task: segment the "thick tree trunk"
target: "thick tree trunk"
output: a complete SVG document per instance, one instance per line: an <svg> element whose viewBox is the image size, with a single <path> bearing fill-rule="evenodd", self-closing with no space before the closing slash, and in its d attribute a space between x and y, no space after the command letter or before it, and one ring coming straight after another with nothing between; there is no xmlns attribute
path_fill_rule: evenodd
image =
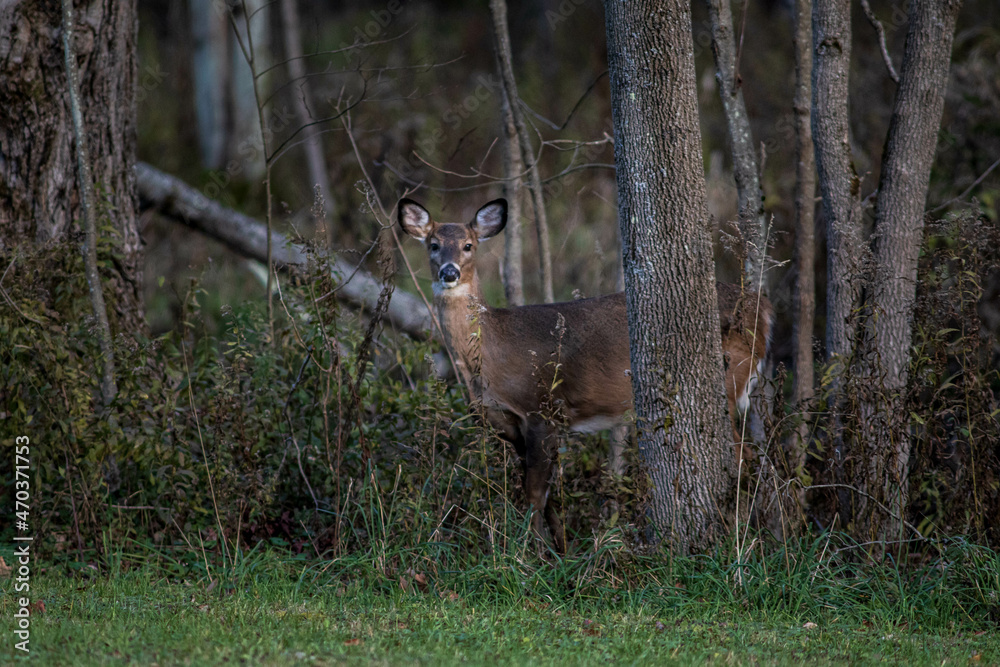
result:
<svg viewBox="0 0 1000 667"><path fill-rule="evenodd" d="M653 483L651 514L660 535L678 552L707 549L723 535L723 521L732 515L735 465L725 402L719 323L696 94L690 4L681 0L634 2L607 0L606 9L621 234L631 349L631 363L640 454Z"/></svg>
<svg viewBox="0 0 1000 667"><path fill-rule="evenodd" d="M763 208L763 196L754 141L742 93L742 88L735 68L736 53L730 0L706 0L709 12L712 37L712 47L716 68L716 78L728 130L732 153L734 176L737 188L740 229L744 232L746 245L745 278L744 283L751 292L766 292L762 267L766 252L766 220Z"/></svg>
<svg viewBox="0 0 1000 667"><path fill-rule="evenodd" d="M854 313L859 297L860 220L859 181L852 162L849 138L848 85L851 45L850 0L814 0L812 15L814 59L812 73L812 129L817 169L827 235L827 319L826 350L828 359L840 358L844 363L853 351L853 329Z"/></svg>
<svg viewBox="0 0 1000 667"><path fill-rule="evenodd" d="M527 126L519 106L519 98L513 70L507 15L506 0L490 0L490 8L493 19L497 51L501 67L501 76L515 127L521 148L522 158L528 172L529 187L535 218L541 282L543 301L552 304L554 297L552 274L552 264L548 225L540 174Z"/></svg>
<svg viewBox="0 0 1000 667"><path fill-rule="evenodd" d="M864 372L878 388L862 408L866 423L864 459L869 462L867 485L869 494L881 497L894 516L879 511L874 533L885 539L902 538L902 520L907 504L907 473L911 444L905 418L904 394L907 382L918 259L923 236L925 206L947 84L953 37L961 0L912 0L900 81L888 135L880 180L873 242L878 277L866 305L868 310L866 344L875 346L863 355Z"/></svg>
<svg viewBox="0 0 1000 667"><path fill-rule="evenodd" d="M10 2L0 5L0 187L0 249L61 240L80 231L81 206L63 46L59 3ZM144 327L141 299L141 249L135 210L135 182L132 168L135 154L136 11L134 0L103 0L78 6L74 44L80 81L82 121L90 154L90 164L97 197L94 207L99 230L109 224L115 231L115 257L102 256L101 277L112 311L108 313L112 332L137 331Z"/></svg>

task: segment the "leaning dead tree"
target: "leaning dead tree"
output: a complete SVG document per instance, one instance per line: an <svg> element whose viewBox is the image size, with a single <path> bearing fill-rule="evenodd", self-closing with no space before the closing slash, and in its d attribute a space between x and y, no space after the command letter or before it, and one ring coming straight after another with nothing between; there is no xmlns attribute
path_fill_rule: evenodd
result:
<svg viewBox="0 0 1000 667"><path fill-rule="evenodd" d="M268 258L268 230L265 224L220 204L179 179L164 173L145 163L137 163L135 172L141 209L152 209L166 217L186 225L220 242L238 254L265 263ZM338 299L369 313L375 312L382 289L382 282L367 272L338 257L331 257L329 261ZM424 302L420 298L396 289L383 317L394 328L419 339L426 339L432 334L433 320ZM305 266L308 258L304 248L271 229L272 260L276 269L289 270Z"/></svg>
<svg viewBox="0 0 1000 667"><path fill-rule="evenodd" d="M739 74L730 0L706 0L710 20L713 52L719 93L727 125L732 154L734 177L737 188L740 227L746 247L746 258L744 272L744 284L753 292L766 292L763 265L766 255L766 223L758 162L750 123L742 93L742 82Z"/></svg>

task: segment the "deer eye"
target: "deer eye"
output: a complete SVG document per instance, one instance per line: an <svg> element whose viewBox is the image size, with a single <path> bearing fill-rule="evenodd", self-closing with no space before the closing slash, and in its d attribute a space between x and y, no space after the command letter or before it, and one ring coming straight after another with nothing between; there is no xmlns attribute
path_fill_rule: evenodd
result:
<svg viewBox="0 0 1000 667"><path fill-rule="evenodd" d="M467 253L468 252L472 250L472 245L471 243L467 243L464 247L464 249Z"/></svg>
<svg viewBox="0 0 1000 667"><path fill-rule="evenodd" d="M429 247L430 251L435 252L439 250L440 249L440 245L436 242L430 242Z"/></svg>

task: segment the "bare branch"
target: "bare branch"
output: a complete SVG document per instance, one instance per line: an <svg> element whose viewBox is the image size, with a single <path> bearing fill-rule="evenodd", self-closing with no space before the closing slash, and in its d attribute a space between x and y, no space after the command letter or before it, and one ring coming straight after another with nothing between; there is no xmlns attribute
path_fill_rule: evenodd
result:
<svg viewBox="0 0 1000 667"><path fill-rule="evenodd" d="M883 60L888 70L891 79L898 85L901 80L894 67L886 45L884 28L874 13L869 4L868 0L860 0L862 8L865 14L878 36L879 44Z"/></svg>

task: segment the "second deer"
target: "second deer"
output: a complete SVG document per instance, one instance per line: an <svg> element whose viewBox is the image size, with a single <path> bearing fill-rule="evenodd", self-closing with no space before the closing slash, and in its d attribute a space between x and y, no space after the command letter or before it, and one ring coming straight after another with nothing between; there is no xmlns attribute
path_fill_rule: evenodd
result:
<svg viewBox="0 0 1000 667"><path fill-rule="evenodd" d="M524 486L535 535L543 536L542 514L549 527L556 550L563 553L566 540L558 509L547 499L560 427L587 434L616 426L632 404L629 339L624 293L619 293L562 303L491 309L482 298L475 261L478 244L502 232L507 222L507 202L501 198L483 205L470 223L441 223L434 221L426 209L414 200L402 199L398 207L399 224L406 233L425 244L429 256L437 313L446 342L454 357L458 373L485 407L487 419L515 448L523 462ZM743 307L738 286L717 283L724 349L727 360L725 383L735 443L741 441L736 429L737 409L744 412L766 356L773 315L771 304L763 297ZM737 456L745 456L741 446L737 446Z"/></svg>

